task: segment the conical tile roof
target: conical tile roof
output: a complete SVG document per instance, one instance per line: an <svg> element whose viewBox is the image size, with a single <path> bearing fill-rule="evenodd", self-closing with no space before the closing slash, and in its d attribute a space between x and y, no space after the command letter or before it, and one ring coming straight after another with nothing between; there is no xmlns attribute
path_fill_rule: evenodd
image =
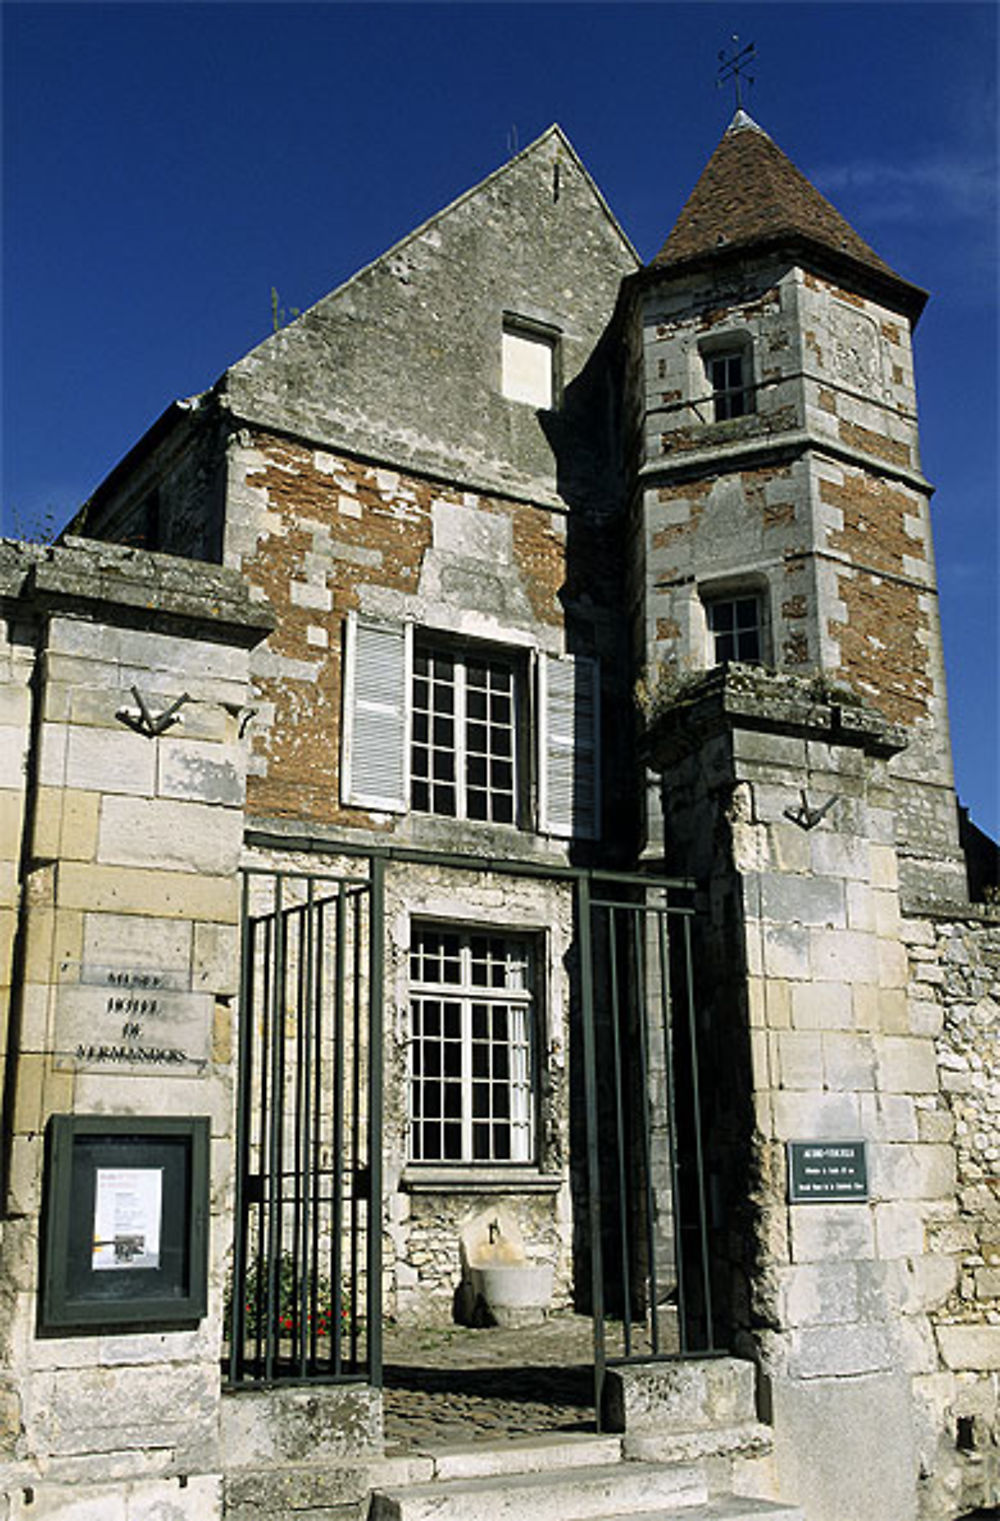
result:
<svg viewBox="0 0 1000 1521"><path fill-rule="evenodd" d="M784 241L804 242L871 272L881 280L893 281L910 293L906 306L922 306L924 294L900 278L850 226L840 214L782 152L764 130L741 109L734 118L692 192L664 246L651 262L650 269L661 269Z"/></svg>

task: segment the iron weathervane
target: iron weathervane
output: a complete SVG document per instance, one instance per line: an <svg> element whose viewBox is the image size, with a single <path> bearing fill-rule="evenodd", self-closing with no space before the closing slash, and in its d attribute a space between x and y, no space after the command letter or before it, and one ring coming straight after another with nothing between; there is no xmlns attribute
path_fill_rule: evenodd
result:
<svg viewBox="0 0 1000 1521"><path fill-rule="evenodd" d="M717 88L722 88L725 82L731 78L735 87L737 110L743 110L741 79L748 66L756 60L755 44L751 42L740 49L738 35L733 33L732 40L734 50L731 57L726 58L724 49L719 51L718 58L722 66L718 71ZM752 86L755 77L746 74L748 81Z"/></svg>

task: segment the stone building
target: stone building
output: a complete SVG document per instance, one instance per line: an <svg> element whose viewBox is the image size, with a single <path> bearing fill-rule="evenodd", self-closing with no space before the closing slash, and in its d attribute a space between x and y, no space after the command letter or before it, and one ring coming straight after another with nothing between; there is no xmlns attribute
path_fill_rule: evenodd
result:
<svg viewBox="0 0 1000 1521"><path fill-rule="evenodd" d="M929 512L917 427L911 334L927 297L885 265L746 114L738 112L657 257L644 266L558 127L228 369L210 391L171 406L97 489L59 550L5 560L8 856L4 1303L10 1307L5 1412L10 1515L122 1516L231 1517L295 1513L288 1474L353 1458L355 1490L309 1491L315 1516L362 1515L377 1466L379 1317L426 1325L577 1310L595 1314L599 1382L607 1351L626 1359L606 1380L606 1420L626 1427L625 1456L666 1467L682 1448L702 1464L685 1492L692 1519L714 1489L749 1497L731 1512L833 1521L951 1517L998 1499L1000 922L969 895L953 785ZM207 1116L211 1137L207 1319L88 1337L52 1317L54 1116ZM159 1033L101 1025L90 990L122 976L159 978ZM716 1366L741 1390L755 1369L756 1414L692 1415L669 1376L711 1384ZM156 1438L164 1405L193 1409L184 1436ZM300 1386L325 1378L322 1439ZM92 1429L96 1398L120 1411L106 1439ZM220 1404L216 1367L226 1345L228 1392Z"/></svg>

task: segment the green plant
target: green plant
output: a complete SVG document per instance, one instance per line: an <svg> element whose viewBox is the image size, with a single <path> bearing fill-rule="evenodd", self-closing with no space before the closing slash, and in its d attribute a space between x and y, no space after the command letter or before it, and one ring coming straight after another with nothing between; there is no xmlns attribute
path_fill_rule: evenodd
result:
<svg viewBox="0 0 1000 1521"><path fill-rule="evenodd" d="M300 1328L303 1270L289 1252L283 1250L277 1264L276 1303L272 1307L279 1336L296 1336ZM337 1319L337 1299L328 1276L318 1273L311 1283L306 1273L306 1329L324 1338L333 1334ZM249 1338L265 1332L268 1306L268 1263L259 1257L253 1259L247 1270L244 1288L245 1321L243 1330ZM341 1330L350 1323L350 1303L346 1294L339 1295L339 1317ZM230 1324L232 1307L232 1289L230 1285L226 1302L226 1321Z"/></svg>

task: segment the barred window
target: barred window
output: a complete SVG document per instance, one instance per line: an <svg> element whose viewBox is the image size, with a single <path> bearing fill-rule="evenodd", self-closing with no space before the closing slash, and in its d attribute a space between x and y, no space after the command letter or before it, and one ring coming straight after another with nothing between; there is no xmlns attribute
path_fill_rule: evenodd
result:
<svg viewBox="0 0 1000 1521"><path fill-rule="evenodd" d="M751 394L747 389L746 362L744 354L738 352L714 355L708 359L709 380L712 388L715 422L742 416L751 411Z"/></svg>
<svg viewBox="0 0 1000 1521"><path fill-rule="evenodd" d="M535 1160L532 958L529 940L482 932L415 926L410 953L410 1155L412 1162L525 1163Z"/></svg>

